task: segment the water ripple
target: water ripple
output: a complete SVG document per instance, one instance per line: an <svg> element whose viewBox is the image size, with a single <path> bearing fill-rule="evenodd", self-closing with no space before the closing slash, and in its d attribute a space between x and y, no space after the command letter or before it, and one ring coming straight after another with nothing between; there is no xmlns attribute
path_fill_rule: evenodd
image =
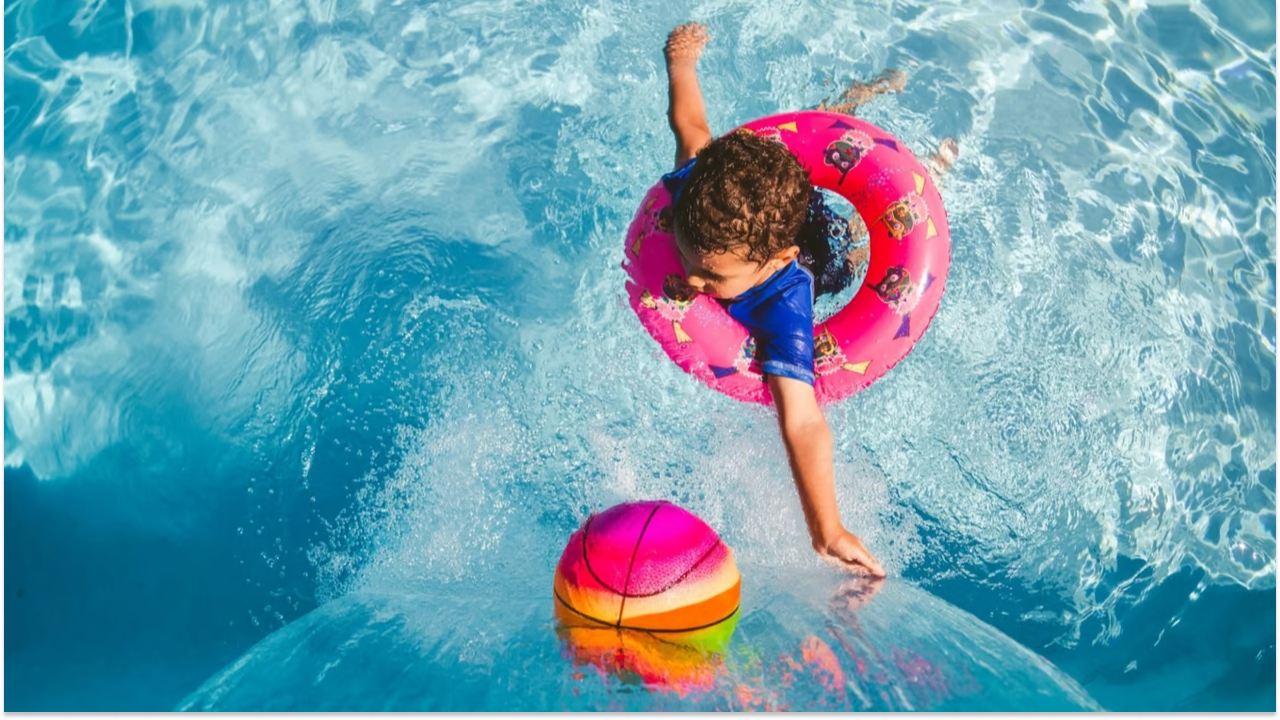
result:
<svg viewBox="0 0 1280 720"><path fill-rule="evenodd" d="M280 588L315 588L311 568L335 591L410 564L449 579L465 574L467 556L493 549L484 538L458 535L468 522L510 542L510 506L535 506L549 536L576 525L590 508L643 494L675 497L725 529L742 552L764 563L810 562L781 449L775 442L771 417L712 396L666 363L623 304L618 242L645 186L670 164L659 41L670 25L666 9L647 2L138 2L14 2L5 8L5 460L48 480L72 477L99 458L139 457L138 476L164 479L131 492L172 508L170 477L213 483L182 464L185 444L206 436L257 459L279 495L250 506L264 564L302 555ZM879 98L859 111L922 153L955 136L962 154L943 184L954 236L953 267L942 308L920 347L872 390L830 410L840 460L837 486L851 521L895 570L921 577L965 576L995 599L1014 586L1067 608L1039 614L1071 645L1092 622L1104 644L1120 636L1122 614L1183 568L1200 568L1214 583L1275 587L1275 5L1265 3L1036 2L758 3L716 0L689 9L715 29L701 69L714 130L789 107L817 105L835 84L898 66L910 76L903 93Z"/></svg>

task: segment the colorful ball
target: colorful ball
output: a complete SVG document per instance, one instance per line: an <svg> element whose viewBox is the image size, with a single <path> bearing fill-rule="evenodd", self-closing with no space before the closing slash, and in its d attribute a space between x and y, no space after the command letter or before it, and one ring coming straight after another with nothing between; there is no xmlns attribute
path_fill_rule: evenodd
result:
<svg viewBox="0 0 1280 720"><path fill-rule="evenodd" d="M706 631L736 619L740 598L741 579L731 550L707 524L691 513L667 501L645 501L620 504L593 516L572 536L560 559L553 582L558 615L580 619L596 625L643 632L700 636Z"/></svg>

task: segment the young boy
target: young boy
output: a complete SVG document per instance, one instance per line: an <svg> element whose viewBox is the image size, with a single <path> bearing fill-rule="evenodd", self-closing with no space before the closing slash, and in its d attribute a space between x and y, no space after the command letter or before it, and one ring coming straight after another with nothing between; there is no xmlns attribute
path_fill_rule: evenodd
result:
<svg viewBox="0 0 1280 720"><path fill-rule="evenodd" d="M765 375L777 410L780 429L814 549L854 571L882 577L884 570L859 539L842 525L834 492L832 435L815 398L813 362L813 276L796 262L802 251L796 241L807 221L812 190L807 174L785 147L749 133L735 133L712 139L696 74L696 63L709 37L704 26L692 23L678 26L668 37L665 52L669 81L669 122L676 140L675 170L663 178L674 199L673 229L690 287L719 301L756 338L757 358Z"/></svg>

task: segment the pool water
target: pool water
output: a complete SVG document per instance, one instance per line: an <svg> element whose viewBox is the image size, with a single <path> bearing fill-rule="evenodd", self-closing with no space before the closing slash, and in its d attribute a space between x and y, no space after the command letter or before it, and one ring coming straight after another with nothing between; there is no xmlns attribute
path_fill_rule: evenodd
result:
<svg viewBox="0 0 1280 720"><path fill-rule="evenodd" d="M778 111L812 106L889 67L907 72L905 88L858 109L924 156L954 136L960 158L940 183L952 227L953 263L941 309L917 349L872 388L829 409L842 513L906 592L924 590L1050 660L1108 710L1275 710L1276 10L1264 2L1079 1L706 3L329 0L14 1L5 5L5 710L171 710L256 644L317 608L383 593L444 598L463 588L507 598L522 618L551 604L532 579L590 512L630 499L667 497L707 519L761 579L817 572L771 415L709 392L669 363L624 303L621 241L640 196L672 162L661 45L669 28L689 18L707 22L714 37L699 66L713 132ZM488 658L495 678L518 668Z"/></svg>

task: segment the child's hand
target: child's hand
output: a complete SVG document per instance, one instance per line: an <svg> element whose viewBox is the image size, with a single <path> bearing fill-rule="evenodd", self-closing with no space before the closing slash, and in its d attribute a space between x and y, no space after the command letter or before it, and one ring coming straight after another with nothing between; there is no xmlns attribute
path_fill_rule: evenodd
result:
<svg viewBox="0 0 1280 720"><path fill-rule="evenodd" d="M678 26L669 33L664 52L668 66L695 65L705 45L711 38L707 32L707 27L701 23L689 22Z"/></svg>
<svg viewBox="0 0 1280 720"><path fill-rule="evenodd" d="M885 573L882 567L865 547L858 537L842 527L836 534L823 545L820 540L815 540L814 545L816 550L825 557L836 561L844 568L859 574L869 575L875 577L884 577Z"/></svg>

